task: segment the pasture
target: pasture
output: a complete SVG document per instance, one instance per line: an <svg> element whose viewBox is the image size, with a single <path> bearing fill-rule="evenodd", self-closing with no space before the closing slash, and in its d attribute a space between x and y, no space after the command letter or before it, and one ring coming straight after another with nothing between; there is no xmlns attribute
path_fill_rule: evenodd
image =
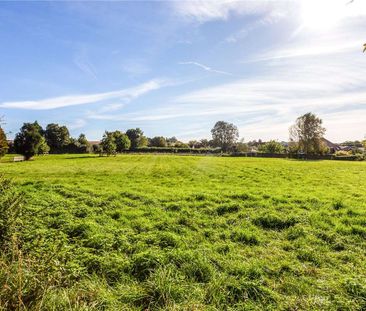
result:
<svg viewBox="0 0 366 311"><path fill-rule="evenodd" d="M116 157L98 157L86 155L49 155L28 162L8 163L6 157L0 164L0 173L12 179L24 194L20 235L22 254L31 258L30 265L25 267L22 276L20 299L32 310L295 310L366 310L366 162L304 161L280 159L242 158L199 156L150 155L120 155ZM7 297L4 288L1 298L4 303Z"/></svg>

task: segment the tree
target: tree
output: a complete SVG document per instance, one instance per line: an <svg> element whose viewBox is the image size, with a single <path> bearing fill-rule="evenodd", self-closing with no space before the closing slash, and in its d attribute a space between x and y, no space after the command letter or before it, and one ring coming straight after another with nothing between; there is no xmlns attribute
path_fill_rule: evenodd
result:
<svg viewBox="0 0 366 311"><path fill-rule="evenodd" d="M178 139L174 136L170 138L166 138L167 145L170 146L175 146L176 143L178 143Z"/></svg>
<svg viewBox="0 0 366 311"><path fill-rule="evenodd" d="M214 145L219 147L225 152L229 150L234 145L237 140L239 136L239 132L237 128L234 124L225 122L223 121L218 121L215 125L211 131L214 144Z"/></svg>
<svg viewBox="0 0 366 311"><path fill-rule="evenodd" d="M270 140L270 141L260 146L259 149L260 152L274 154L279 153L283 153L284 151L284 146L280 143L274 140Z"/></svg>
<svg viewBox="0 0 366 311"><path fill-rule="evenodd" d="M188 146L191 148L195 148L198 147L199 143L197 140L192 140L188 142Z"/></svg>
<svg viewBox="0 0 366 311"><path fill-rule="evenodd" d="M238 152L249 152L249 150L248 143L247 145L244 141L244 138L243 138L238 142L236 143L235 147L235 151Z"/></svg>
<svg viewBox="0 0 366 311"><path fill-rule="evenodd" d="M148 146L148 138L146 136L142 136L139 141L138 147L144 147Z"/></svg>
<svg viewBox="0 0 366 311"><path fill-rule="evenodd" d="M131 148L131 142L128 136L120 131L114 131L113 134L115 140L116 146L116 151L118 152L122 152Z"/></svg>
<svg viewBox="0 0 366 311"><path fill-rule="evenodd" d="M177 141L174 145L174 147L179 148L189 148L189 145L184 143L180 141Z"/></svg>
<svg viewBox="0 0 366 311"><path fill-rule="evenodd" d="M297 144L298 150L303 152L306 154L319 154L324 152L324 144L322 140L326 130L322 125L322 120L312 113L307 113L297 119L295 123L290 129L290 142Z"/></svg>
<svg viewBox="0 0 366 311"><path fill-rule="evenodd" d="M44 137L42 135L41 139L38 149L38 150L37 154L40 155L48 154L49 150L50 152L50 147L48 146L46 141Z"/></svg>
<svg viewBox="0 0 366 311"><path fill-rule="evenodd" d="M160 136L157 136L153 138L150 141L150 146L155 147L166 147L167 145L166 139L164 137Z"/></svg>
<svg viewBox="0 0 366 311"><path fill-rule="evenodd" d="M0 158L4 156L7 152L9 148L7 141L6 135L3 129L0 126Z"/></svg>
<svg viewBox="0 0 366 311"><path fill-rule="evenodd" d="M79 148L78 148L81 153L90 153L92 149L92 147L88 140L87 139L85 134L81 133L78 138L77 140L77 144Z"/></svg>
<svg viewBox="0 0 366 311"><path fill-rule="evenodd" d="M42 129L39 125L37 121L33 123L24 123L20 131L16 136L14 140L14 147L16 152L20 154L24 155L25 159L28 160L33 156L38 153L39 146L42 144L42 137L41 133Z"/></svg>
<svg viewBox="0 0 366 311"><path fill-rule="evenodd" d="M101 144L101 146L103 153L106 153L108 157L109 156L116 153L117 145L116 147L115 139L113 133L114 132L107 132L107 130L104 134L100 146Z"/></svg>
<svg viewBox="0 0 366 311"><path fill-rule="evenodd" d="M137 129L130 129L126 131L126 134L130 140L131 144L130 149L137 149L138 147L142 147L147 145L147 138L142 134L144 134L142 130L139 128L135 128Z"/></svg>
<svg viewBox="0 0 366 311"><path fill-rule="evenodd" d="M53 123L47 125L44 135L52 153L59 153L65 151L63 150L70 142L70 136L69 131L66 126L61 126L57 124Z"/></svg>
<svg viewBox="0 0 366 311"><path fill-rule="evenodd" d="M209 140L205 139L201 139L200 142L200 148L208 148L210 147L210 143Z"/></svg>

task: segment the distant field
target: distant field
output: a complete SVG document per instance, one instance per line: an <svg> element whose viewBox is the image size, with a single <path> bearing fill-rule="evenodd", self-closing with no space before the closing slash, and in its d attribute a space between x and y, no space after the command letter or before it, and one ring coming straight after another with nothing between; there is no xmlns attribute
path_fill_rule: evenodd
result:
<svg viewBox="0 0 366 311"><path fill-rule="evenodd" d="M24 252L42 260L49 255L46 274L50 275L52 285L46 292L41 306L46 310L366 310L366 162L306 161L275 159L156 155L123 155L109 158L80 155L38 156L34 161L17 163L0 163L0 172L13 179L24 191L26 201L23 219Z"/></svg>

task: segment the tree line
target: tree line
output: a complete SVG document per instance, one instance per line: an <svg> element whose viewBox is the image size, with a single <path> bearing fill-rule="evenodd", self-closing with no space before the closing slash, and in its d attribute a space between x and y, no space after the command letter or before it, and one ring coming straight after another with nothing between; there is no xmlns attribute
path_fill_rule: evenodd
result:
<svg viewBox="0 0 366 311"><path fill-rule="evenodd" d="M12 145L8 144L4 130L0 127L0 157L9 151L23 155L27 161L35 155L51 153L96 153L110 155L114 155L121 152L142 150L146 151L179 149L183 152L198 149L203 152L215 149L225 153L238 152L250 152L254 148L259 152L272 154L285 153L301 153L311 155L319 155L329 153L329 150L323 139L326 131L322 124L322 120L313 113L306 113L296 119L295 123L289 130L290 142L282 143L272 140L265 143L260 140L246 143L239 139L239 130L234 124L223 121L217 121L211 131L212 139L191 140L187 144L180 141L175 137L167 138L160 136L148 138L140 128L128 129L125 133L119 130L113 131L105 131L100 143L92 144L87 140L85 134L80 134L78 138L71 137L68 128L54 123L48 124L45 129L36 121L32 123L24 123L16 135ZM366 148L366 140L362 142Z"/></svg>

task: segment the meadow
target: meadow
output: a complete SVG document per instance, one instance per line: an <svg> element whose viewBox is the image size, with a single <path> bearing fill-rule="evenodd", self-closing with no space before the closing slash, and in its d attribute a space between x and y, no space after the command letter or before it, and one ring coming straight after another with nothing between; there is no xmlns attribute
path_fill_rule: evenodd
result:
<svg viewBox="0 0 366 311"><path fill-rule="evenodd" d="M1 284L0 303L4 310L9 310L21 303L21 309L39 310L366 310L366 162L320 161L202 156L146 155L119 155L115 157L99 157L91 155L51 155L37 157L31 162L10 163L6 157L0 164L0 173L13 180L15 186L24 193L17 238L17 251L22 257L12 269L1 264L0 275Z"/></svg>

